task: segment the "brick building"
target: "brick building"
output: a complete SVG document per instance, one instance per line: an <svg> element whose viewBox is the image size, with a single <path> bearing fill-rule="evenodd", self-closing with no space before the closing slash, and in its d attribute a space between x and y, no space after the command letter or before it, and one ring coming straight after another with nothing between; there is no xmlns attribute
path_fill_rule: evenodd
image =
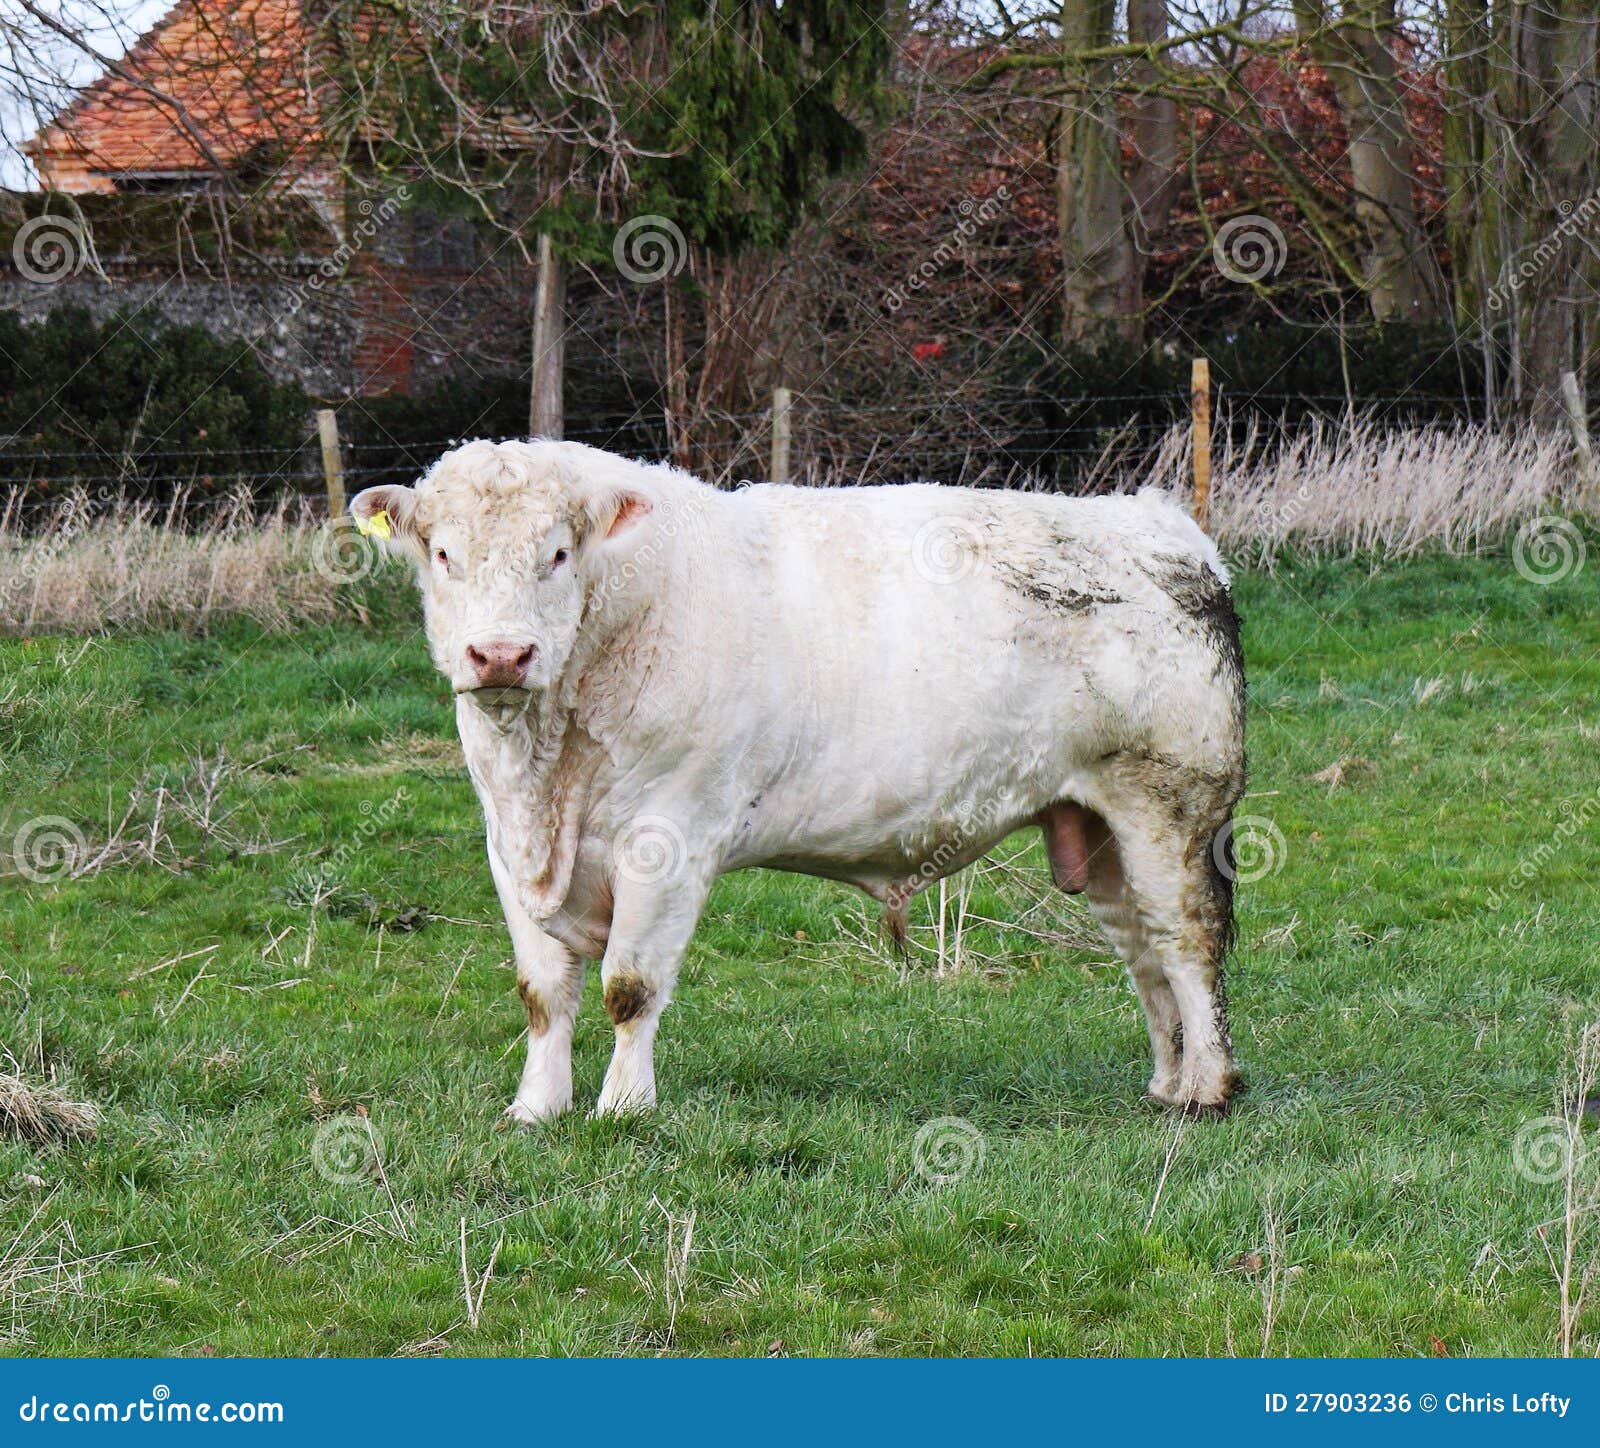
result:
<svg viewBox="0 0 1600 1448"><path fill-rule="evenodd" d="M266 257L253 247L214 257L173 257L171 247L96 249L96 264L41 286L0 259L0 305L33 317L68 299L103 314L134 304L251 340L271 368L326 396L403 392L451 371L510 370L522 344L529 284L515 258L489 258L470 226L350 188L327 152L321 115L337 94L318 66L301 0L181 0L121 58L85 89L25 146L45 192L80 198L84 217L107 217L125 196L130 207L169 201L176 228L203 210L215 234L231 238L230 212L267 203L312 214L322 225L299 232L293 253Z"/></svg>

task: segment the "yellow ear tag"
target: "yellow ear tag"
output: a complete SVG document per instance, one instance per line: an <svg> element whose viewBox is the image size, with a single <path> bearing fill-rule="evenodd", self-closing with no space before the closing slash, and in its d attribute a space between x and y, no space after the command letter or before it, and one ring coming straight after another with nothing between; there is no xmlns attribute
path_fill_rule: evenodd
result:
<svg viewBox="0 0 1600 1448"><path fill-rule="evenodd" d="M370 517L358 520L358 530L364 535L374 536L386 541L392 537L391 525L386 511L381 509L374 512Z"/></svg>

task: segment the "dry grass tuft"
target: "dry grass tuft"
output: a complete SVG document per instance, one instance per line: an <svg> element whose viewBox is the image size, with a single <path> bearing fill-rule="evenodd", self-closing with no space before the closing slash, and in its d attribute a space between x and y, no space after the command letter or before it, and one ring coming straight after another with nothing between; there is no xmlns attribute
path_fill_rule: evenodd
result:
<svg viewBox="0 0 1600 1448"><path fill-rule="evenodd" d="M19 1075L0 1072L0 1133L29 1141L56 1144L93 1137L98 1130L99 1112L92 1103L73 1102L56 1088L32 1085Z"/></svg>
<svg viewBox="0 0 1600 1448"><path fill-rule="evenodd" d="M1564 435L1527 426L1497 428L1475 425L1388 428L1370 416L1320 422L1286 437L1255 427L1235 442L1220 428L1213 458L1211 529L1219 544L1243 565L1271 568L1285 549L1309 556L1370 554L1402 558L1433 548L1460 556L1496 548L1526 520L1545 514L1582 511L1587 504L1570 442ZM1169 432L1154 468L1155 480L1187 496L1191 469L1187 427Z"/></svg>
<svg viewBox="0 0 1600 1448"><path fill-rule="evenodd" d="M1103 954L1109 947L1082 903L1056 889L1047 868L1032 853L1035 839L1005 841L975 863L920 892L910 904L898 943L883 926L879 904L854 898L838 917L839 940L820 943L806 952L808 958L837 963L841 946L853 961L865 953L904 977L927 970L939 977L977 973L1001 979L1016 968L1018 960L1034 950L1078 950Z"/></svg>
<svg viewBox="0 0 1600 1448"><path fill-rule="evenodd" d="M1555 1221L1543 1224L1535 1232L1548 1260L1558 1291L1557 1354L1568 1359L1574 1356L1586 1304L1600 1270L1600 1244L1595 1229L1600 1210L1600 1179L1595 1170L1595 1150L1586 1133L1589 1105L1600 1085L1600 1021L1581 1026L1565 1061L1563 1088L1558 1097L1559 1114L1533 1124L1543 1128L1545 1150L1554 1148L1557 1174L1562 1193L1561 1214Z"/></svg>
<svg viewBox="0 0 1600 1448"><path fill-rule="evenodd" d="M194 866L214 846L237 858L274 852L293 841L271 839L249 797L234 798L252 771L282 756L273 753L243 765L221 747L211 754L200 748L186 754L183 769L148 769L134 782L122 805L114 807L108 798L104 834L88 834L64 820L55 822L62 827L33 839L31 855L19 846L10 857L0 856L0 880L17 873L32 879L85 879L124 865L150 864L176 875Z"/></svg>
<svg viewBox="0 0 1600 1448"><path fill-rule="evenodd" d="M0 634L18 636L169 626L203 628L215 618L244 617L276 630L340 616L340 580L359 570L362 560L351 555L363 545L352 539L318 544L324 531L304 499L284 500L263 517L243 495L211 508L203 524L181 526L181 508L124 500L107 511L84 496L70 497L45 518L25 521L15 494L0 509Z"/></svg>

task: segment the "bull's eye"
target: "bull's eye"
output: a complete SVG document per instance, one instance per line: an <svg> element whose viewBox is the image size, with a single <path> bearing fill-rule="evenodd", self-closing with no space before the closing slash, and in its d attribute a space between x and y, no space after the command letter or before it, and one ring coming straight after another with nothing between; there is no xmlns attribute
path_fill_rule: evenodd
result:
<svg viewBox="0 0 1600 1448"><path fill-rule="evenodd" d="M565 547L556 551L552 559L552 568L560 567L568 558L568 551Z"/></svg>
<svg viewBox="0 0 1600 1448"><path fill-rule="evenodd" d="M448 568L449 560L446 553L442 548L434 551L434 559L440 566Z"/></svg>

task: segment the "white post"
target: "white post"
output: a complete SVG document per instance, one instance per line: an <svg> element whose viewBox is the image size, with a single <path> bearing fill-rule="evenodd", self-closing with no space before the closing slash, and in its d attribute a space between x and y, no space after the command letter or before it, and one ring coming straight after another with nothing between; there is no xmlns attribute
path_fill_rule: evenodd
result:
<svg viewBox="0 0 1600 1448"><path fill-rule="evenodd" d="M316 414L330 521L346 516L346 500L342 456L336 411L330 409L319 409Z"/></svg>
<svg viewBox="0 0 1600 1448"><path fill-rule="evenodd" d="M564 260L553 251L549 235L541 232L537 241L537 270L532 348L533 361L530 388L530 436L560 439L564 433L564 397L565 285Z"/></svg>
<svg viewBox="0 0 1600 1448"><path fill-rule="evenodd" d="M771 446L770 481L778 483L789 482L791 430L791 393L789 387L779 386L773 389L771 409L771 425L772 429Z"/></svg>
<svg viewBox="0 0 1600 1448"><path fill-rule="evenodd" d="M1597 483L1596 467L1586 417L1585 405L1575 373L1569 371L1562 374L1560 380L1561 395L1576 449L1580 477L1584 486L1586 503L1593 502Z"/></svg>

